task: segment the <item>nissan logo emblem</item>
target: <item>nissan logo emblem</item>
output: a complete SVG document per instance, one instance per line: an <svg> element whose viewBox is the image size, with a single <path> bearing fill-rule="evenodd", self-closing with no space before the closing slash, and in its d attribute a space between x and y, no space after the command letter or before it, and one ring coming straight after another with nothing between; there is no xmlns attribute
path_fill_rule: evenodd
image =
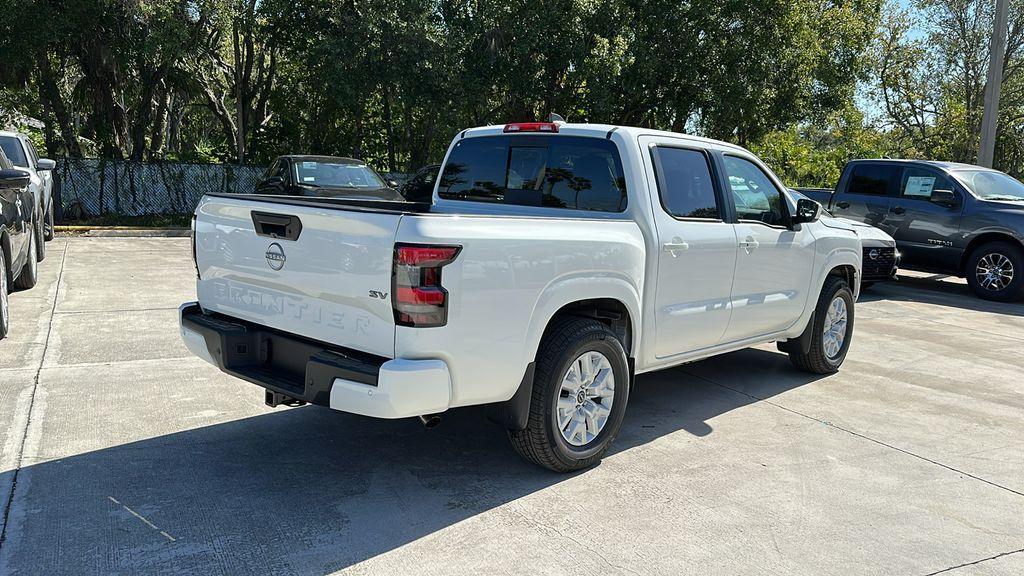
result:
<svg viewBox="0 0 1024 576"><path fill-rule="evenodd" d="M869 258L872 260L877 260L880 254L879 250L875 249L871 249L869 253Z"/></svg>
<svg viewBox="0 0 1024 576"><path fill-rule="evenodd" d="M276 271L281 269L285 266L286 258L282 246L275 242L269 246L265 254L266 259L270 268Z"/></svg>

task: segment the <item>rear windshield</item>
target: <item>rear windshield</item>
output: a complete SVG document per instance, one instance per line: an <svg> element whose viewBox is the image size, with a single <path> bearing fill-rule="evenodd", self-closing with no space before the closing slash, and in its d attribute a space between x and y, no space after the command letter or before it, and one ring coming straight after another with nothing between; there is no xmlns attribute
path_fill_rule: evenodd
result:
<svg viewBox="0 0 1024 576"><path fill-rule="evenodd" d="M387 187L383 181L372 169L365 165L349 163L335 163L312 161L300 161L295 163L296 181L301 184L308 186L343 188L377 189Z"/></svg>
<svg viewBox="0 0 1024 576"><path fill-rule="evenodd" d="M14 166L25 168L29 166L24 150L19 140L14 137L4 136L0 136L0 147Z"/></svg>
<svg viewBox="0 0 1024 576"><path fill-rule="evenodd" d="M626 190L621 161L616 147L611 141L585 137L516 135L469 138L457 142L450 155L439 182L439 197L447 199L608 212L622 212L626 206Z"/></svg>

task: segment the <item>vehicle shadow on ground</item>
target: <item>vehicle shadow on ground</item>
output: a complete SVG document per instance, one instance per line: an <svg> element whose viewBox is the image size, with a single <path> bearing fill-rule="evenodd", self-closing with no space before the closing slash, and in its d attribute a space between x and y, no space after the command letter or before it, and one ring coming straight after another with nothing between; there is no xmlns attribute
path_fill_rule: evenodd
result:
<svg viewBox="0 0 1024 576"><path fill-rule="evenodd" d="M1011 302L1007 303L984 300L976 296L965 283L942 281L951 277L944 275L933 275L928 277L908 276L900 276L897 282L882 282L862 291L859 300L865 302L872 302L884 300L933 304L948 307L958 308L971 311L1018 316L1024 316L1024 302Z"/></svg>
<svg viewBox="0 0 1024 576"><path fill-rule="evenodd" d="M108 573L258 573L318 575L330 573L389 551L488 510L572 478L526 464L513 453L502 430L486 422L482 408L451 410L439 427L426 431L416 420L381 421L314 407L301 407L161 436L22 468L3 552L11 574ZM670 434L687 433L700 437L713 433L709 422L717 416L808 383L817 377L792 370L785 355L753 348L698 363L699 372L743 368L746 377L722 386L680 368L639 376L622 431L609 457ZM750 379L750 373L764 374L764 378Z"/></svg>

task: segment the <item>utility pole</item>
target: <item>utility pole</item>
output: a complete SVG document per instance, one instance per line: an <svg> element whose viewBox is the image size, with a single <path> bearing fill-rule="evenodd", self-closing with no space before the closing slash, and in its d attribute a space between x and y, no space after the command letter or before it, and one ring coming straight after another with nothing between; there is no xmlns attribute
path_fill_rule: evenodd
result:
<svg viewBox="0 0 1024 576"><path fill-rule="evenodd" d="M998 114L1007 31L1007 24L1008 0L996 0L996 11L990 47L990 60L984 96L984 106L978 160L979 166L992 167L994 159L994 149L997 131L998 119Z"/></svg>

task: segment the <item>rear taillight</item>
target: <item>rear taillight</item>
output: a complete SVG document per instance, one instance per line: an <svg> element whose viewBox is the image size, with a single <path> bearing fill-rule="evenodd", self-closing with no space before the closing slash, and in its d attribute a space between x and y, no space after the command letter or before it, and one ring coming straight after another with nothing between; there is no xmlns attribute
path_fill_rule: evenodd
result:
<svg viewBox="0 0 1024 576"><path fill-rule="evenodd" d="M457 246L448 246L397 244L395 248L392 298L395 321L397 325L415 327L434 327L446 325L448 305L448 292L441 286L442 268L453 261L461 248Z"/></svg>

